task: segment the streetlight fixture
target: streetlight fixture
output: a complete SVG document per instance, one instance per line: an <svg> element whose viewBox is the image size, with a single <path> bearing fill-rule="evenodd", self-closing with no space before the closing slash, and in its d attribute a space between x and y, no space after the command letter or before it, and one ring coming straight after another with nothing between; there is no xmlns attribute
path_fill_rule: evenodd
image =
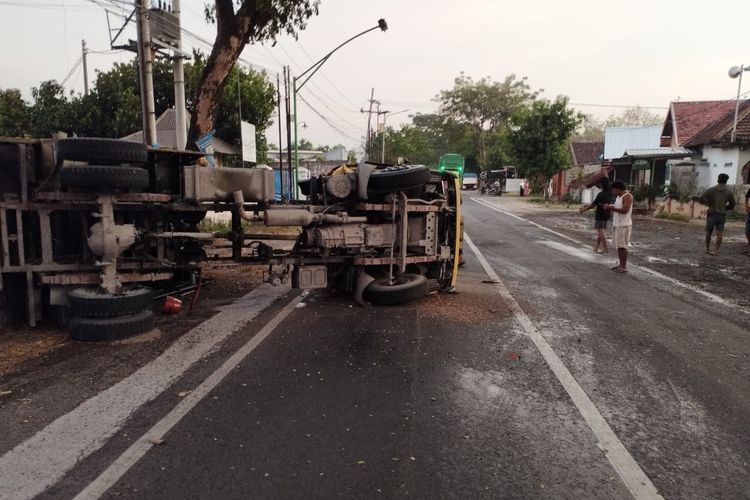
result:
<svg viewBox="0 0 750 500"><path fill-rule="evenodd" d="M737 78L739 79L738 84L737 97L736 101L733 127L731 137L731 143L734 143L736 138L736 131L738 119L739 106L739 102L741 90L742 80L742 74L746 71L750 71L750 66L740 65L742 66L734 66L730 68L728 73L729 77L734 79Z"/></svg>
<svg viewBox="0 0 750 500"><path fill-rule="evenodd" d="M396 112L392 112L388 111L383 112L383 123L382 140L381 163L385 163L385 156L386 136L387 132L386 123L386 119L389 113L392 116L397 114L404 113L409 111L409 109L405 109Z"/></svg>
<svg viewBox="0 0 750 500"><path fill-rule="evenodd" d="M344 46L356 39L372 31L379 29L384 32L389 28L384 18L380 18L376 26L369 28L351 37L333 49L298 76L293 78L294 138L295 147L294 162L294 180L295 186L297 186L298 170L299 161L298 154L298 143L297 136L298 132L297 113L297 94L310 79L327 61L334 53ZM298 187L295 187L296 194ZM296 82L303 80L299 84Z"/></svg>

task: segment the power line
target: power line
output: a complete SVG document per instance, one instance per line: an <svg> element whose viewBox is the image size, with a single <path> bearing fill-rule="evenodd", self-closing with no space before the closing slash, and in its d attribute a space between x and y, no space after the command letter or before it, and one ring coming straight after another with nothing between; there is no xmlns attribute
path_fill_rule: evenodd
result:
<svg viewBox="0 0 750 500"><path fill-rule="evenodd" d="M361 139L356 138L346 133L340 129L335 125L327 118L315 108L306 100L305 100L303 96L299 95L299 98L317 115L327 124L334 130L341 134L343 136L357 142L361 142Z"/></svg>

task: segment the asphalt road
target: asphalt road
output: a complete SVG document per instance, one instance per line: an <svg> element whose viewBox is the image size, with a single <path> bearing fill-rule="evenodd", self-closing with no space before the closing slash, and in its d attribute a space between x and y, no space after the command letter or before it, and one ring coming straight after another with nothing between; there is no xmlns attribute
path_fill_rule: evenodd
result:
<svg viewBox="0 0 750 500"><path fill-rule="evenodd" d="M71 498L88 486L87 497L137 498L648 498L649 484L666 498L750 498L750 314L634 268L627 276L610 272L611 261L576 243L523 220L468 199L464 203L467 234L480 253L479 258L467 243L458 294L433 296L399 307L356 307L346 298L315 292L288 306L291 294L236 335L204 364L199 363L159 397L138 409L119 432L40 496L44 498ZM245 344L246 350L221 372L221 364Z"/></svg>

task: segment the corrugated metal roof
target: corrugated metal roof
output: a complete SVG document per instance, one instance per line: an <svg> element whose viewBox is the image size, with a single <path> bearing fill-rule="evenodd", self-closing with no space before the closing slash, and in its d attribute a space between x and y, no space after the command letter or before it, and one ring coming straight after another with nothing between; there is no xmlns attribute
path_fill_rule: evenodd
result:
<svg viewBox="0 0 750 500"><path fill-rule="evenodd" d="M624 156L626 150L643 149L656 149L660 147L660 143L662 127L658 125L657 126L641 127L610 127L605 130L605 136L604 159L609 160L620 158Z"/></svg>
<svg viewBox="0 0 750 500"><path fill-rule="evenodd" d="M626 150L624 156L639 158L653 158L682 157L688 157L692 155L692 151L681 147L659 147L661 148L638 149L630 149Z"/></svg>

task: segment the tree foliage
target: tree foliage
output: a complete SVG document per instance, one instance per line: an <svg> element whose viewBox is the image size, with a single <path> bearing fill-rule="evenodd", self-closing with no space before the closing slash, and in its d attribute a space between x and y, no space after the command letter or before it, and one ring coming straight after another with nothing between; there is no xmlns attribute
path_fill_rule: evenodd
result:
<svg viewBox="0 0 750 500"><path fill-rule="evenodd" d="M211 52L201 73L194 99L195 104L188 136L188 144L193 145L194 141L212 129L218 117L218 111L223 91L238 58L248 43L274 40L278 34L285 33L296 36L297 31L305 28L307 19L318 13L319 0L215 0L213 7L207 10L207 17L216 24L217 32Z"/></svg>
<svg viewBox="0 0 750 500"><path fill-rule="evenodd" d="M30 110L18 89L8 89L4 90L0 89L0 136L20 136L25 134L30 127Z"/></svg>
<svg viewBox="0 0 750 500"><path fill-rule="evenodd" d="M583 120L576 133L575 140L584 141L603 141L606 127L616 127L633 126L631 127L661 125L664 120L664 116L640 107L626 108L621 114L612 114L605 120L599 120L591 115L584 115Z"/></svg>
<svg viewBox="0 0 750 500"><path fill-rule="evenodd" d="M470 128L475 142L479 166L485 170L489 165L489 151L492 147L492 140L497 139L502 128L507 125L509 119L536 97L537 92L532 92L525 78L517 79L515 75L510 75L502 82L491 81L488 77L476 81L462 73L455 79L453 88L441 91L435 99L439 104L439 113L457 123L466 125Z"/></svg>
<svg viewBox="0 0 750 500"><path fill-rule="evenodd" d="M568 167L568 145L572 136L582 120L582 116L568 107L568 98L560 96L553 101L542 99L536 100L528 107L520 111L513 117L509 133L509 140L516 164L521 174L530 179L537 179L542 186L546 186L553 174ZM548 193L545 188L545 198Z"/></svg>
<svg viewBox="0 0 750 500"><path fill-rule="evenodd" d="M135 61L123 63L117 63L107 72L98 72L89 95L65 95L64 89L53 80L43 82L32 90L32 102L27 104L16 89L0 90L0 135L48 137L57 131L79 136L120 138L142 129L141 106L138 73ZM271 124L275 103L275 88L264 73L242 68L232 68L229 77L234 84L226 90L217 109L216 135L235 145L240 145L239 109L241 105L242 119L256 125L256 141L259 158L264 160L267 149L265 131ZM170 61L158 60L154 64L155 105L157 116L174 106L174 94L172 68ZM185 64L186 96L194 96L207 58L200 53L195 53L192 62ZM186 103L188 111L193 112L196 102L189 97Z"/></svg>

